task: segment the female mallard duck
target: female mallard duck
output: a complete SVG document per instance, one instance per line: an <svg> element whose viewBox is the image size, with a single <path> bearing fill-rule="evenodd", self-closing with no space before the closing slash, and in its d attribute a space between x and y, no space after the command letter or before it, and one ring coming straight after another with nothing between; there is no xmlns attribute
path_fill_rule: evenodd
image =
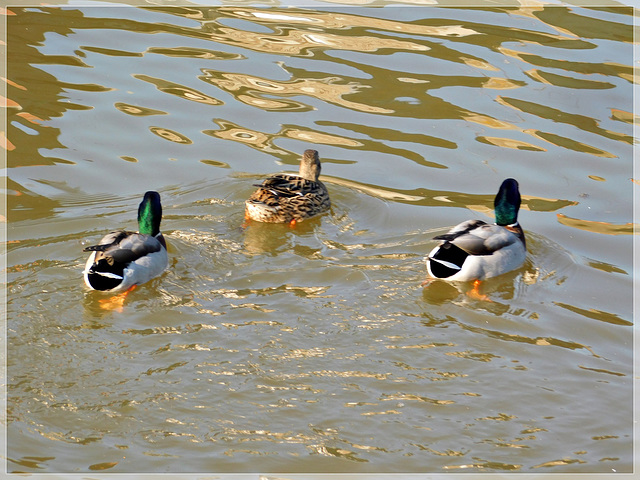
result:
<svg viewBox="0 0 640 480"><path fill-rule="evenodd" d="M159 275L168 267L168 258L165 240L159 229L162 215L162 208L159 194L153 191L145 192L144 198L138 207L138 215L139 233L130 232L122 230L112 232L103 237L98 245L86 247L84 251L92 252L87 261L84 272L84 281L89 288L113 293L126 291Z"/></svg>
<svg viewBox="0 0 640 480"><path fill-rule="evenodd" d="M524 234L517 220L517 216L521 201L517 180L509 178L504 180L494 201L495 215L495 224L488 224L481 220L470 220L459 224L445 234L434 237L434 239L443 241L431 251L426 260L428 273L431 277L455 281L477 281L503 274L519 267L524 263L526 255L526 246Z"/></svg>
<svg viewBox="0 0 640 480"><path fill-rule="evenodd" d="M327 189L323 183L318 180L321 170L321 165L317 150L306 150L301 160L299 175L276 174L268 178L261 184L254 185L260 187L249 198L246 202L245 216L249 219L261 222L276 223L289 223L293 224L321 213L329 209L331 205Z"/></svg>

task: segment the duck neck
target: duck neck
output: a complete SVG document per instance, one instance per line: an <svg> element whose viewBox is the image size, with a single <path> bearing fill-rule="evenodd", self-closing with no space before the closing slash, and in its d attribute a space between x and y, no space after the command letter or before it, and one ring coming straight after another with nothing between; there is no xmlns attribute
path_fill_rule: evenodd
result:
<svg viewBox="0 0 640 480"><path fill-rule="evenodd" d="M158 235L160 232L160 227L162 212L162 208L159 202L152 198L145 197L138 210L138 219L139 233L154 236Z"/></svg>
<svg viewBox="0 0 640 480"><path fill-rule="evenodd" d="M509 184L505 185L506 180L501 187L494 201L495 221L497 225L505 226L517 224L518 213L521 202L521 198L517 188L513 188L513 185Z"/></svg>

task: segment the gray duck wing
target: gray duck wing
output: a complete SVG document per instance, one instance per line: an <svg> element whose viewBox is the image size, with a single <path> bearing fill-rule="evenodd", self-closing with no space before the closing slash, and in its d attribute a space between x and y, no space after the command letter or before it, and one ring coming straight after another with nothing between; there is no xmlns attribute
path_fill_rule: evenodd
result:
<svg viewBox="0 0 640 480"><path fill-rule="evenodd" d="M85 248L84 251L97 251L96 262L104 258L111 266L115 263L128 264L144 256L161 250L162 246L161 242L153 236L130 232L119 231L106 235L101 242L111 240L111 242Z"/></svg>
<svg viewBox="0 0 640 480"><path fill-rule="evenodd" d="M483 224L449 241L466 252L471 255L490 255L499 250L517 241L517 236L503 227L496 225Z"/></svg>

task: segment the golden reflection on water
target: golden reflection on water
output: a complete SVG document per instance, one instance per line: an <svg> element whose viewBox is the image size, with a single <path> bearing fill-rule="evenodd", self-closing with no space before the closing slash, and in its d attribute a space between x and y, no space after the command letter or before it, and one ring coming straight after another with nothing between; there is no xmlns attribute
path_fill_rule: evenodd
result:
<svg viewBox="0 0 640 480"><path fill-rule="evenodd" d="M101 463L95 464L88 466L89 470L96 471L101 471L109 469L114 467L119 463L117 462L105 462Z"/></svg>
<svg viewBox="0 0 640 480"><path fill-rule="evenodd" d="M414 401L433 404L436 405L449 405L457 403L451 400L440 400L431 398L424 396L412 394L408 394L399 392L394 394L384 394L381 399L383 401Z"/></svg>
<svg viewBox="0 0 640 480"><path fill-rule="evenodd" d="M592 63L546 58L534 54L518 51L505 47L500 47L499 50L502 54L512 57L535 66L563 70L570 72L588 75L599 74L606 76L617 76L630 82L637 82L633 74L633 67L613 62ZM585 84L579 83L579 86Z"/></svg>
<svg viewBox="0 0 640 480"><path fill-rule="evenodd" d="M533 144L519 140L507 138L495 137L483 136L479 136L475 139L481 142L490 144L506 148L510 148L514 149L534 151L547 151L545 148L537 146Z"/></svg>
<svg viewBox="0 0 640 480"><path fill-rule="evenodd" d="M403 203L413 203L420 205L441 206L451 204L464 207L493 217L494 211L493 202L495 195L473 195L456 192L420 188L409 190L390 189L375 185L323 175L323 181L344 186L361 191L375 197ZM573 205L577 205L579 202L563 199L546 198L529 195L521 195L522 199L521 210L552 212Z"/></svg>
<svg viewBox="0 0 640 480"><path fill-rule="evenodd" d="M500 104L547 119L552 120L556 122L569 124L588 132L596 134L609 139L622 141L631 145L634 143L633 137L629 135L611 131L601 128L596 120L587 116L568 113L549 106L542 106L536 103L518 99L499 96L496 100Z"/></svg>
<svg viewBox="0 0 640 480"><path fill-rule="evenodd" d="M629 223L621 225L598 221L585 220L569 217L563 214L557 213L558 222L564 225L579 229L601 234L612 235L634 235L634 229L637 230L639 226L637 224Z"/></svg>
<svg viewBox="0 0 640 480"><path fill-rule="evenodd" d="M204 130L202 133L224 139L241 143L260 151L265 152L281 157L295 158L295 161L291 162L297 164L299 153L294 152L290 152L276 146L275 141L282 138L289 138L322 145L331 145L355 148L362 146L361 142L346 137L308 129L285 125L280 125L281 130L277 133L269 134L254 130L242 127L231 122L220 119L214 119L214 122L218 124L221 128L218 130Z"/></svg>
<svg viewBox="0 0 640 480"><path fill-rule="evenodd" d="M219 130L204 130L203 134L214 136L222 139L229 140L241 143L259 151L277 155L286 155L288 152L274 145L274 141L278 136L275 134L269 134L258 131L245 128L224 119L214 119L214 122L218 124L220 128Z"/></svg>
<svg viewBox="0 0 640 480"><path fill-rule="evenodd" d="M135 116L167 115L168 112L163 111L146 107L138 106L133 105L121 102L116 102L114 105L118 110L124 113Z"/></svg>
<svg viewBox="0 0 640 480"><path fill-rule="evenodd" d="M240 54L234 54L226 52L207 49L187 47L151 47L146 50L149 53L158 54L171 57L180 57L199 58L207 60L242 60L247 58Z"/></svg>
<svg viewBox="0 0 640 480"><path fill-rule="evenodd" d="M602 149L572 139L564 136L533 129L525 129L521 131L534 137L559 147L578 152L590 154L598 157L609 158L616 158L617 156Z"/></svg>
<svg viewBox="0 0 640 480"><path fill-rule="evenodd" d="M130 52L121 50L106 48L87 46L82 46L82 49L89 52L98 53L104 55L126 57L142 57L144 54L137 52Z"/></svg>
<svg viewBox="0 0 640 480"><path fill-rule="evenodd" d="M602 81L582 79L560 75L538 69L534 69L523 72L533 79L545 84L565 87L569 88L588 89L608 89L615 88L615 85L611 83Z"/></svg>
<svg viewBox="0 0 640 480"><path fill-rule="evenodd" d="M636 124L640 123L640 116L629 112L618 109L612 108L611 111L611 118L615 120L630 124Z"/></svg>
<svg viewBox="0 0 640 480"><path fill-rule="evenodd" d="M369 29L428 37L466 38L468 42L493 45L497 40L497 32L479 24L476 29L466 25L427 25L411 22L400 22L357 15L308 11L277 12L254 8L222 7L216 9L178 8L149 7L157 10L201 20L203 32L181 27L176 30L185 35L197 37L208 35L218 42L280 55L306 55L309 48L371 52L387 49L395 51L429 51L433 46L385 37L353 34ZM200 79L232 94L238 101L266 111L309 111L312 107L296 100L281 98L290 96L310 96L319 100L363 112L383 114L399 113L394 109L367 102L348 101L345 96L361 94L369 86L334 76L317 79L296 78L283 82L251 75L204 69ZM523 32L505 27L500 35L522 36L521 42L539 45L567 42L581 43L575 32L591 22L600 28L599 22L581 18L583 25L578 22L560 26L557 17L549 17L543 7L524 6L509 12L547 22L562 35L539 32ZM533 65L587 74L615 75L633 82L632 67L613 62L593 63L543 59L537 55L495 45L501 53ZM459 110L459 118L498 129L515 129L556 146L608 158L614 157L610 152L560 135L533 129L521 129L504 121L479 113ZM562 113L560 117L556 109L498 96L497 101L506 106L546 118L575 125L580 129L625 142L631 142L630 136L588 125L594 121ZM199 58L210 60L240 60L246 57L240 54L193 47L148 47L146 52L169 56ZM535 68L525 72L530 78L548 84L572 88L612 88L612 83L569 77ZM135 78L152 83L161 91L189 100L219 106L221 101L192 88L138 73ZM479 135L477 141L506 148L534 151L547 151L544 147L519 140L486 135ZM258 33L224 26L220 20L226 17L247 20L274 28L271 34ZM500 70L480 58L474 58L449 49L447 57L484 70ZM497 77L485 79L482 87L492 89L518 89L523 83ZM115 106L132 115L159 114L163 112L146 107L126 107L121 103ZM82 50L105 55L127 55L95 46L83 46ZM55 57L64 64L85 65L76 57ZM5 135L2 140L5 150L14 150L14 144ZM23 112L28 121L37 122L39 117ZM18 103L11 99L6 102L19 107ZM408 78L412 82L423 82L418 78ZM324 33L328 30L345 33ZM438 58L441 53L429 52ZM305 28L295 30L292 25ZM279 98L268 98L276 94Z"/></svg>
<svg viewBox="0 0 640 480"><path fill-rule="evenodd" d="M285 128L283 135L289 138L311 143L347 147L362 147L362 142L347 137L334 135L307 129L295 128Z"/></svg>
<svg viewBox="0 0 640 480"><path fill-rule="evenodd" d="M234 15L240 18L257 18L266 23L280 24L284 22L292 24L299 24L321 26L325 28L346 29L363 28L368 29L372 28L394 32L409 34L429 36L461 37L478 34L478 32L460 25L430 26L392 21L388 20L357 15L351 15L343 13L328 13L305 11L303 15L294 15L286 13L272 13L264 10L231 8L225 11L230 15Z"/></svg>
<svg viewBox="0 0 640 480"><path fill-rule="evenodd" d="M362 88L367 88L353 82L345 84L337 83L343 80L338 77L328 77L317 79L301 79L283 82L276 81L244 74L236 74L211 70L204 70L205 75L198 78L230 93L234 93L237 99L245 103L262 108L267 111L275 110L298 111L312 110L312 107L295 101L267 100L259 95L307 96L355 110L370 113L394 113L391 110L346 100L344 96L358 92Z"/></svg>
<svg viewBox="0 0 640 480"><path fill-rule="evenodd" d="M184 135L172 130L160 127L153 126L149 128L151 132L166 140L177 143L184 144L191 144L194 142Z"/></svg>
<svg viewBox="0 0 640 480"><path fill-rule="evenodd" d="M324 33L312 33L302 30L283 30L278 34L268 35L261 33L249 32L225 27L217 28L216 33L209 34L211 39L218 42L225 43L263 52L282 55L303 55L310 49L318 47L342 50L355 50L363 52L375 52L381 49L393 49L413 51L427 51L429 47L412 42L392 39L382 39L378 37L362 36L342 36Z"/></svg>
<svg viewBox="0 0 640 480"><path fill-rule="evenodd" d="M192 88L162 79L140 74L134 74L133 77L152 84L156 86L159 91L188 100L211 105L222 105L221 101Z"/></svg>

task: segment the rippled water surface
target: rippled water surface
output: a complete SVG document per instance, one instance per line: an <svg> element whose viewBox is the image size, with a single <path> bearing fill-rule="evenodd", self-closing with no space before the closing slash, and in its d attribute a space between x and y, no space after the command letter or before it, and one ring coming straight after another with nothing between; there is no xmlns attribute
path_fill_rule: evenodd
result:
<svg viewBox="0 0 640 480"><path fill-rule="evenodd" d="M350 7L328 4L293 7L240 2L227 6L128 6L112 4L12 7L6 10L8 54L7 83L7 265L7 470L13 473L251 473L594 473L630 472L633 466L632 379L632 197L639 184L633 173L633 11L622 6L592 8L536 3L457 8L401 6ZM469 285L437 282L423 289L424 257L436 243L430 239L469 217L490 220L493 198L502 179L518 178L523 198L520 220L527 234L528 258L523 268L482 284L485 301L468 296ZM102 296L83 287L84 247L114 228L135 228L136 207L146 189L161 193L171 265L165 274L131 293L121 308L103 309ZM319 151L333 206L330 212L294 227L244 223L244 201L267 173L296 170L300 154L309 147Z"/></svg>

